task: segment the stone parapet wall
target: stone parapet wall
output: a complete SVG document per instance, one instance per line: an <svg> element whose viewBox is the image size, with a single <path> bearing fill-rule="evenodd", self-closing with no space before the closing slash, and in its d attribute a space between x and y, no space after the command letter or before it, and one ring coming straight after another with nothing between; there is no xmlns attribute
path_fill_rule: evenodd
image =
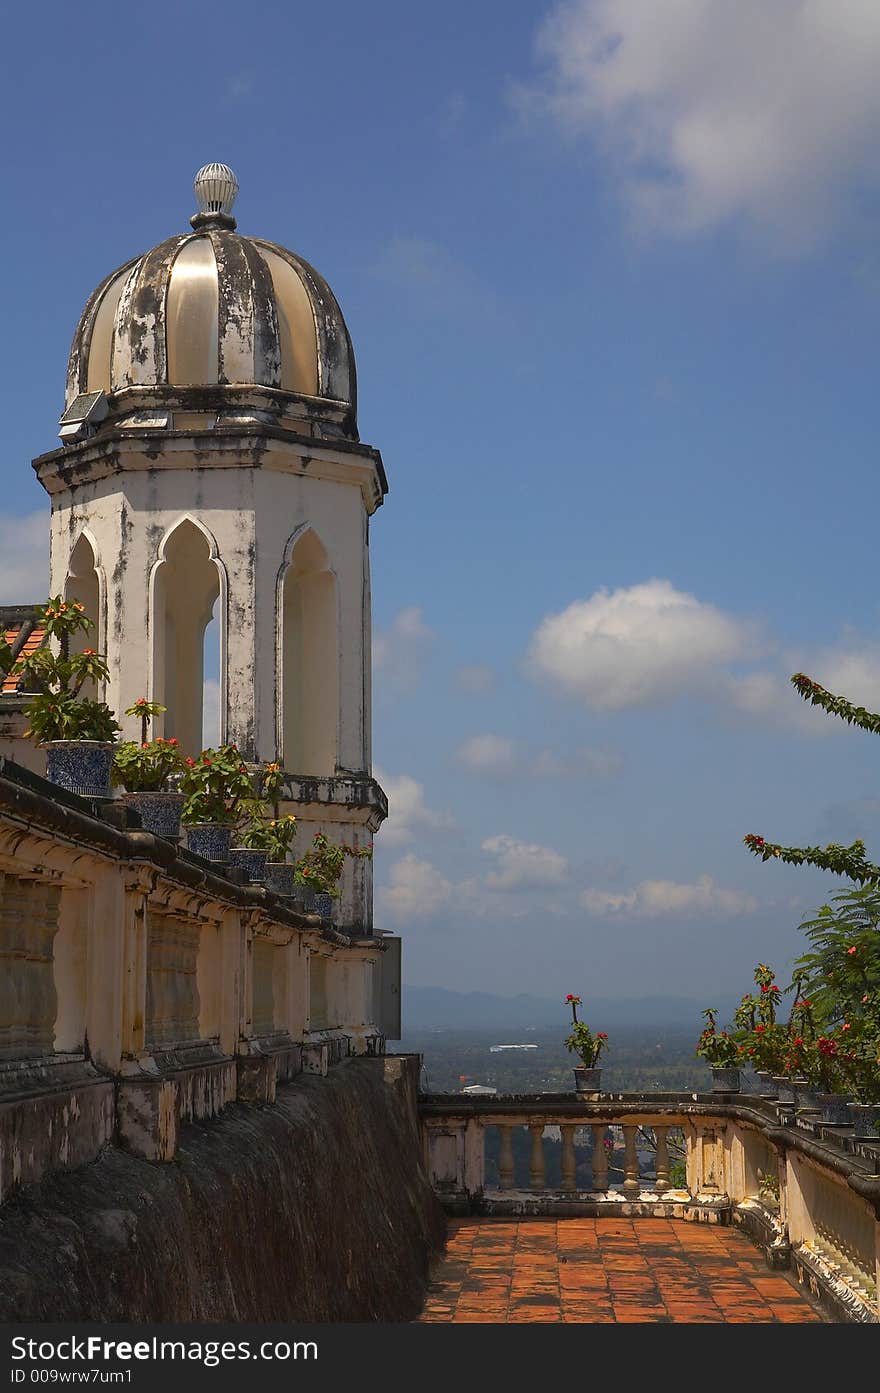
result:
<svg viewBox="0 0 880 1393"><path fill-rule="evenodd" d="M0 1200L17 1184L93 1158L112 1138L151 1160L171 1160L178 1150L181 1129L187 1122L215 1118L239 1096L272 1103L278 1084L305 1071L326 1074L330 1064L356 1054L383 1053L385 1043L373 1016L373 972L383 955L383 939L339 933L317 917L293 912L282 899L131 825L132 815L116 804L99 805L69 795L15 765L0 760Z"/></svg>
<svg viewBox="0 0 880 1393"><path fill-rule="evenodd" d="M216 1122L184 1127L174 1166L156 1166L118 1148L107 1148L95 1163L72 1173L58 1173L5 1205L0 1235L0 1321L409 1321L420 1313L431 1259L442 1251L445 1224L421 1164L413 1099L418 1080L418 1058L347 1059L326 1078L306 1075L279 1087L273 1108L233 1103Z"/></svg>

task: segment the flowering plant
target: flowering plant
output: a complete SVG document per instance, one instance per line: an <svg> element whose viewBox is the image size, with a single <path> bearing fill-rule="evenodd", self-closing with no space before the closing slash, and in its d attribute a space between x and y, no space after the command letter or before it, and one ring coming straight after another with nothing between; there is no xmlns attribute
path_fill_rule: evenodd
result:
<svg viewBox="0 0 880 1393"><path fill-rule="evenodd" d="M188 826L201 823L233 826L240 821L246 809L254 800L254 791L246 765L242 761L236 744L203 750L197 759L189 757L185 760L185 771L181 780L181 791L186 796L181 819Z"/></svg>
<svg viewBox="0 0 880 1393"><path fill-rule="evenodd" d="M319 832L314 834L312 846L294 865L294 881L316 892L338 897L339 893L338 884L346 857L357 859L370 859L373 853L372 846L359 848L331 843L325 833Z"/></svg>
<svg viewBox="0 0 880 1393"><path fill-rule="evenodd" d="M271 862L286 862L296 831L296 818L292 813L282 817L280 813L280 797L283 784L283 772L278 761L266 764L258 775L258 793L252 805L248 808L241 834L241 844L247 848L266 852Z"/></svg>
<svg viewBox="0 0 880 1393"><path fill-rule="evenodd" d="M767 965L759 962L754 972L754 980L759 992L744 997L734 1013L734 1038L737 1044L737 1063L773 1073L782 1070L788 1047L789 1028L777 1021L776 1015L781 995L780 989L775 981L775 972Z"/></svg>
<svg viewBox="0 0 880 1393"><path fill-rule="evenodd" d="M581 1003L581 997L569 993L565 999L572 1012L572 1031L565 1039L564 1043L569 1052L577 1054L586 1068L596 1067L602 1050L606 1045L608 1037L607 1032L592 1032L586 1023L578 1019L577 1008Z"/></svg>
<svg viewBox="0 0 880 1393"><path fill-rule="evenodd" d="M702 1012L706 1023L698 1039L695 1053L706 1060L710 1067L721 1068L737 1067L741 1062L737 1042L727 1030L718 1031L716 1023L717 1019L717 1009L708 1008Z"/></svg>
<svg viewBox="0 0 880 1393"><path fill-rule="evenodd" d="M165 711L165 707L140 697L124 714L141 718L141 741L125 741L118 744L114 753L112 772L114 784L121 784L127 792L163 791L169 775L183 772L186 766L177 738L157 737L151 741L147 739L149 722L155 715Z"/></svg>
<svg viewBox="0 0 880 1393"><path fill-rule="evenodd" d="M86 633L95 627L79 601L64 601L60 595L50 599L42 612L41 622L48 639L58 640L58 651L48 645L37 649L12 669L35 682L36 692L25 709L29 722L28 737L43 743L64 740L113 742L120 728L110 708L102 701L80 696L86 682L105 682L109 676L105 658L90 648L70 654L70 637L78 632Z"/></svg>
<svg viewBox="0 0 880 1393"><path fill-rule="evenodd" d="M833 1046L832 1058L839 1069L843 1087L850 1090L859 1103L880 1103L880 1018L878 1014L878 1003L874 1001L872 1014L851 1022L843 1022L828 1043Z"/></svg>
<svg viewBox="0 0 880 1393"><path fill-rule="evenodd" d="M273 819L256 818L249 823L241 835L241 844L245 847L266 852L271 862L285 862L296 833L296 817L291 814Z"/></svg>

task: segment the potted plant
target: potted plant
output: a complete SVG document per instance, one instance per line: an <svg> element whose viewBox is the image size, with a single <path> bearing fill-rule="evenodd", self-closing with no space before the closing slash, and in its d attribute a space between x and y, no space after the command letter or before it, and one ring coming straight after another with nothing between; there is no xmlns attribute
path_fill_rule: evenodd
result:
<svg viewBox="0 0 880 1393"><path fill-rule="evenodd" d="M740 1092L741 1078L739 1065L740 1055L737 1041L727 1030L717 1031L717 1008L708 1008L701 1013L706 1023L699 1037L695 1053L709 1064L713 1080L713 1092Z"/></svg>
<svg viewBox="0 0 880 1393"><path fill-rule="evenodd" d="M182 774L187 767L176 737L148 739L149 722L167 708L140 697L124 714L141 718L141 741L119 741L114 752L112 770L113 783L125 789L119 800L139 813L143 828L155 835L174 841L179 840L184 794L168 787L169 780Z"/></svg>
<svg viewBox="0 0 880 1393"><path fill-rule="evenodd" d="M52 597L43 610L41 620L49 642L21 662L19 671L36 685L37 690L24 710L30 724L26 735L46 747L47 778L58 786L85 797L111 797L111 766L116 737L121 729L109 707L102 701L81 696L82 688L88 682L105 682L109 675L105 658L90 648L71 654L70 636L95 628L80 602Z"/></svg>
<svg viewBox="0 0 880 1393"><path fill-rule="evenodd" d="M315 897L315 912L328 919L332 914L333 900L339 896L339 881L346 858L367 859L372 858L372 847L356 848L345 844L337 845L331 842L324 832L316 832L310 849L294 863L294 878L297 885L312 891Z"/></svg>
<svg viewBox="0 0 880 1393"><path fill-rule="evenodd" d="M754 972L754 980L759 993L745 995L734 1013L734 1036L738 1045L738 1065L754 1069L761 1097L770 1099L778 1097L777 1076L782 1069L788 1046L789 1029L775 1019L781 994L772 968L759 962Z"/></svg>
<svg viewBox="0 0 880 1393"><path fill-rule="evenodd" d="M876 1003L873 1004L872 1014L857 1022L845 1022L841 1025L838 1047L838 1056L844 1078L853 1095L853 1100L848 1104L856 1138L880 1141L880 1020L878 1020ZM841 1043L843 1035L847 1037L845 1043Z"/></svg>
<svg viewBox="0 0 880 1393"><path fill-rule="evenodd" d="M296 830L296 818L292 815L280 816L280 795L283 782L281 767L277 761L264 766L259 778L258 793L246 810L246 814L239 826L239 845L230 848L230 862L247 870L251 881L265 883L267 887L277 893L293 897L297 892L293 867L286 862Z"/></svg>
<svg viewBox="0 0 880 1393"><path fill-rule="evenodd" d="M230 862L247 868L251 881L264 881L267 887L278 893L296 897L297 887L294 867L286 861L296 830L296 817L291 814L277 818L254 818L245 828L240 837L241 845L230 849Z"/></svg>
<svg viewBox="0 0 880 1393"><path fill-rule="evenodd" d="M236 744L203 750L197 759L187 758L180 786L184 799L182 818L189 850L212 861L227 863L233 830L240 821L247 806L254 802L254 791L246 765L242 761Z"/></svg>
<svg viewBox="0 0 880 1393"><path fill-rule="evenodd" d="M569 1052L577 1055L581 1061L581 1065L574 1068L575 1084L575 1092L596 1093L600 1089L601 1072L598 1063L602 1050L606 1047L608 1036L606 1032L592 1032L586 1023L578 1019L577 1009L581 1002L581 997L569 993L565 999L572 1012L572 1029L569 1035L565 1038L564 1043Z"/></svg>

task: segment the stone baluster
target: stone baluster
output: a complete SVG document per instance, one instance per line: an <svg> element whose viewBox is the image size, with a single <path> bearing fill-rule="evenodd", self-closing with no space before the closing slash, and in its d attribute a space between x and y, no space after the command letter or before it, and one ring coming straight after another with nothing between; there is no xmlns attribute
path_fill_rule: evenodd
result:
<svg viewBox="0 0 880 1393"><path fill-rule="evenodd" d="M591 1162L593 1177L593 1191L601 1193L608 1191L608 1162L604 1144L607 1129L606 1124L593 1124L591 1128L593 1141Z"/></svg>
<svg viewBox="0 0 880 1393"><path fill-rule="evenodd" d="M574 1143L575 1124L561 1125L562 1142L561 1165L561 1184L563 1190L572 1191L576 1189L576 1159Z"/></svg>
<svg viewBox="0 0 880 1393"><path fill-rule="evenodd" d="M624 1124L622 1129L624 1137L624 1168L625 1176L622 1188L627 1195L637 1195L641 1189L638 1158L636 1147L637 1127L632 1124Z"/></svg>
<svg viewBox="0 0 880 1393"><path fill-rule="evenodd" d="M531 1138L530 1173L530 1185L533 1190L543 1190L545 1186L545 1162L543 1140L544 1123L528 1125Z"/></svg>
<svg viewBox="0 0 880 1393"><path fill-rule="evenodd" d="M661 1194L670 1189L668 1145L668 1127L658 1127L654 1129L656 1146L656 1178L655 1189L657 1193Z"/></svg>
<svg viewBox="0 0 880 1393"><path fill-rule="evenodd" d="M512 1135L513 1129L511 1125L504 1124L499 1126L500 1141L499 1160L499 1189L504 1190L512 1189L514 1185L514 1162L512 1142Z"/></svg>

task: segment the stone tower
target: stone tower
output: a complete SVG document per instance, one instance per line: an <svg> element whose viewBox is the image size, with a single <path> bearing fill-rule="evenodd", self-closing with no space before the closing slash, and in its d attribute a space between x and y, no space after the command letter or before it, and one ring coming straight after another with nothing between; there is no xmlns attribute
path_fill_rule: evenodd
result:
<svg viewBox="0 0 880 1393"><path fill-rule="evenodd" d="M169 708L153 733L176 736L187 753L202 749L205 630L214 613L220 629L219 695L221 741L236 743L248 762L282 761L290 807L299 817L298 852L318 828L351 845L368 843L387 811L385 796L371 776L369 520L388 492L381 455L357 436L355 357L342 312L326 281L300 256L275 243L238 234L231 210L239 187L231 169L215 163L201 170L194 181L199 208L188 231L171 237L111 273L87 300L70 353L61 447L34 460L34 469L52 499L50 592L80 599L97 625L97 647L106 653L111 676L104 697L118 713L143 694ZM339 923L362 932L372 926L371 862L347 861ZM135 738L137 723L129 719L124 735Z"/></svg>

